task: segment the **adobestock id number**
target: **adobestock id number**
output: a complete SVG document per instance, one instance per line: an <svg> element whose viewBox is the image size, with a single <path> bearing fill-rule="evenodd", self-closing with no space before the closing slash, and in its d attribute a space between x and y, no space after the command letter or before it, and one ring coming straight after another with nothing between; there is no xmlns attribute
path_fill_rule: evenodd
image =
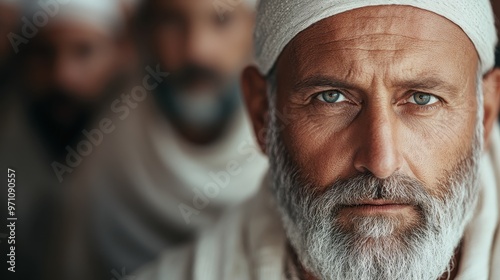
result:
<svg viewBox="0 0 500 280"><path fill-rule="evenodd" d="M7 227L9 231L7 243L10 245L8 249L7 259L8 267L8 271L15 272L16 264L16 221L17 221L15 204L16 196L16 171L8 167L7 173L8 179L7 178L8 195L8 199L7 203L8 207Z"/></svg>

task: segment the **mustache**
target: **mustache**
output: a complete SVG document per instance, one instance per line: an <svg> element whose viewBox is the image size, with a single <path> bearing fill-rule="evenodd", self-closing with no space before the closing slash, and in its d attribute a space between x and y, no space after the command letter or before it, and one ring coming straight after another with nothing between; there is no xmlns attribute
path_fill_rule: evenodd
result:
<svg viewBox="0 0 500 280"><path fill-rule="evenodd" d="M422 182L407 175L400 173L396 173L390 177L385 179L378 178L371 174L361 174L350 178L337 181L325 188L315 186L311 183L299 184L307 181L298 178L298 172L293 172L293 182L300 183L290 185L287 194L281 193L280 197L285 203L288 212L291 218L297 222L304 218L313 219L313 217L303 217L304 213L298 209L310 209L309 214L314 215L335 215L343 208L348 206L359 205L362 201L379 199L388 200L400 204L406 204L414 206L421 213L431 211L430 207L445 200L432 195Z"/></svg>
<svg viewBox="0 0 500 280"><path fill-rule="evenodd" d="M412 204L416 206L427 203L432 196L427 190L424 184L417 180L401 173L397 173L386 179L377 178L371 174L361 174L352 178L337 181L327 188L325 192L321 195L329 198L330 202L335 205L347 206L358 205L361 201L368 200L374 200L381 199L403 204Z"/></svg>
<svg viewBox="0 0 500 280"><path fill-rule="evenodd" d="M169 80L176 85L180 87L187 86L201 81L210 83L216 85L223 83L224 77L220 72L210 67L199 65L194 64L190 64L177 71L174 72L169 76Z"/></svg>

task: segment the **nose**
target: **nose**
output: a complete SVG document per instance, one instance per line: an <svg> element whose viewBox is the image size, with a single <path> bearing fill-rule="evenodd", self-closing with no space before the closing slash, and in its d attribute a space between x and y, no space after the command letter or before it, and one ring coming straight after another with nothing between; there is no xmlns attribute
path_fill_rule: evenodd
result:
<svg viewBox="0 0 500 280"><path fill-rule="evenodd" d="M390 107L384 108L380 106L365 110L360 116L356 134L359 142L358 149L355 155L354 162L354 166L359 172L366 173L368 172L381 179L385 179L391 176L397 171L401 169L403 162L403 157L400 150L401 143L398 140L398 126L397 117L394 111Z"/></svg>
<svg viewBox="0 0 500 280"><path fill-rule="evenodd" d="M216 37L209 28L201 26L194 26L189 28L186 35L186 47L185 51L187 60L203 64L213 59L214 50L216 49Z"/></svg>

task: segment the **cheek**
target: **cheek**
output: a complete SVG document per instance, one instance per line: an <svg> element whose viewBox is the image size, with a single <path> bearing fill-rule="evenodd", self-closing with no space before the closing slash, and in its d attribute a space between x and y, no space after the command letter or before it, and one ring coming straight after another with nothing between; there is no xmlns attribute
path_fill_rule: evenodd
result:
<svg viewBox="0 0 500 280"><path fill-rule="evenodd" d="M115 60L112 52L103 52L98 55L94 56L92 60L84 70L85 74L81 76L81 78L79 81L79 87L84 92L90 96L86 97L97 97L97 95L102 93L102 92L108 84L116 71L116 67Z"/></svg>
<svg viewBox="0 0 500 280"><path fill-rule="evenodd" d="M347 121L337 122L333 116L321 115L312 115L304 112L290 114L291 120L284 130L282 134L285 144L294 162L298 167L302 175L306 177L317 186L327 186L337 179L349 177L355 175L352 169L355 151L355 147L352 144L352 137L356 136L346 127Z"/></svg>
<svg viewBox="0 0 500 280"><path fill-rule="evenodd" d="M158 57L163 66L168 67L169 70L173 69L173 70L177 69L181 67L183 63L184 51L185 47L183 43L184 39L180 36L170 35L166 36L160 33L154 37L153 42L155 53Z"/></svg>
<svg viewBox="0 0 500 280"><path fill-rule="evenodd" d="M476 111L462 108L446 112L435 118L423 120L402 122L402 145L401 149L409 170L406 171L429 186L437 186L439 182L447 173L452 171L464 160L471 155L473 139L475 134L476 127ZM440 192L445 190L432 189L431 192Z"/></svg>

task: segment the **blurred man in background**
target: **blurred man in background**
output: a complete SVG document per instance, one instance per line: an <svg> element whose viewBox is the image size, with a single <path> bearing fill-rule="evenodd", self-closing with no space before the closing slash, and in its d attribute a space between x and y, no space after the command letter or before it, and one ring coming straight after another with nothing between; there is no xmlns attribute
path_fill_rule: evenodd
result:
<svg viewBox="0 0 500 280"><path fill-rule="evenodd" d="M25 57L24 72L27 80L23 88L26 95L24 101L29 108L30 116L35 126L53 148L55 153L65 157L67 152L64 147L75 143L82 137L81 133L112 96L111 91L116 94L123 79L120 75L120 30L123 26L121 10L116 1L86 1L80 0L58 5L59 10L46 26L40 29L33 40L26 44L26 48L23 53ZM37 2L29 7L33 16L41 10L43 5ZM41 3L59 3L46 0Z"/></svg>
<svg viewBox="0 0 500 280"><path fill-rule="evenodd" d="M49 270L49 256L54 246L54 232L53 227L57 224L61 193L65 185L58 177L52 163L65 161L80 139L84 138L83 131L91 125L105 102L116 93L123 79L120 74L120 30L122 23L120 7L116 1L84 0L60 1L23 1L22 13L16 17L21 20L19 28L8 33L9 44L7 52L16 53L14 65L20 65L19 84L13 89L5 106L5 120L0 128L0 144L1 166L15 169L18 174L16 212L19 221L16 228L17 236L17 273L9 275L18 279L43 279L42 275ZM7 192L2 192L2 201L6 201Z"/></svg>
<svg viewBox="0 0 500 280"><path fill-rule="evenodd" d="M147 262L153 260L162 252L193 240L199 231L214 224L222 212L246 199L257 191L258 183L252 178L259 178L267 167L267 162L256 147L240 97L239 78L242 68L252 60L251 47L255 13L253 2L245 1L220 8L210 0L143 0L137 30L138 40L146 70L138 77L136 86L112 104L111 109L115 114L116 129L105 141L100 153L95 153L78 172L83 180L76 180L75 184L84 186L75 188L69 203L73 212L67 217L74 224L69 227L69 251L65 259L70 261L67 279L105 279L130 273ZM149 90L148 96L143 95L140 88Z"/></svg>
<svg viewBox="0 0 500 280"><path fill-rule="evenodd" d="M208 144L218 139L233 119L236 110L240 108L239 80L240 70L250 61L251 45L251 38L253 15L247 9L240 7L230 12L219 15L212 1L169 1L153 0L145 3L144 23L147 33L145 39L150 42L151 47L149 51L152 61L159 61L163 69L172 74L167 82L161 84L157 95L158 103L178 132L188 141L199 144Z"/></svg>

